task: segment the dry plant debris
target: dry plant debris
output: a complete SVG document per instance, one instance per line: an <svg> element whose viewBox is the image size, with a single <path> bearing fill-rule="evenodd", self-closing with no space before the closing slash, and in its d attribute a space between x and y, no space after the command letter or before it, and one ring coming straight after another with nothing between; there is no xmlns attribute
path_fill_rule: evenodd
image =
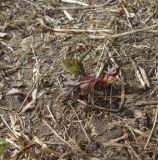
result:
<svg viewBox="0 0 158 160"><path fill-rule="evenodd" d="M1 0L0 3L0 114L0 159L13 160L21 160L25 159L32 160L66 160L70 159L74 160L78 159L87 160L123 159L154 160L158 160L158 117L158 50L158 6L157 1L137 0L126 1L122 0L52 0ZM66 97L72 100L62 101L61 90L63 90ZM109 70L114 66L121 66L119 72L115 67L113 71ZM64 72L61 63L63 59L64 68L68 73ZM116 71L116 75L112 72ZM70 74L73 73L74 77Z"/></svg>
<svg viewBox="0 0 158 160"><path fill-rule="evenodd" d="M65 70L74 74L79 74L84 75L78 80L72 80L65 82L64 81L63 95L67 100L70 99L75 101L80 98L78 97L81 96L88 96L89 98L89 102L90 100L93 105L94 103L94 98L95 90L96 90L102 87L103 88L110 85L114 80L114 78L118 75L120 68L121 67L114 67L108 70L107 74L102 78L98 78L91 76L86 75L85 70L81 61L74 59L70 58L72 59L64 59L63 62L63 66Z"/></svg>

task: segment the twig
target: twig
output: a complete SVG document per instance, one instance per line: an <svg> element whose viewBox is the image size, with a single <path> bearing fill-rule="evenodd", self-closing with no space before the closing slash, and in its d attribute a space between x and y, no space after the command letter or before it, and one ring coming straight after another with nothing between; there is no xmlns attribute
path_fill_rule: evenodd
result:
<svg viewBox="0 0 158 160"><path fill-rule="evenodd" d="M42 80L46 73L48 73L49 70L46 70L46 71L42 73L41 77L35 82L34 83L32 87L27 95L21 105L18 111L19 113L21 111L26 101L29 97L30 95L33 91L36 86L37 84L38 86L38 83Z"/></svg>
<svg viewBox="0 0 158 160"><path fill-rule="evenodd" d="M146 149L148 145L153 133L156 126L158 115L158 104L157 106L156 113L154 123L150 134L144 147L144 151Z"/></svg>
<svg viewBox="0 0 158 160"><path fill-rule="evenodd" d="M63 10L64 13L69 20L70 21L74 20L74 19L67 10Z"/></svg>
<svg viewBox="0 0 158 160"><path fill-rule="evenodd" d="M101 65L97 73L96 74L96 78L99 78L103 71L105 66L105 63L101 63Z"/></svg>
<svg viewBox="0 0 158 160"><path fill-rule="evenodd" d="M80 7L82 6L78 6L64 7L59 7L55 8L51 7L51 10L54 11L69 10L84 10L89 9L87 10L91 9L95 9L104 8L104 11L115 13L119 11L116 9L110 9L106 6L113 0L109 0L103 4L97 5L88 6L84 6ZM25 0L22 1L26 1L27 3L31 3ZM36 7L35 4L34 6ZM105 8L106 7L108 8Z"/></svg>
<svg viewBox="0 0 158 160"><path fill-rule="evenodd" d="M13 112L11 109L0 107L0 110L10 111Z"/></svg>
<svg viewBox="0 0 158 160"><path fill-rule="evenodd" d="M53 133L56 137L57 137L68 146L72 148L72 145L69 143L58 134L48 123L44 120L43 121Z"/></svg>
<svg viewBox="0 0 158 160"><path fill-rule="evenodd" d="M47 106L47 108L51 116L53 121L57 123L57 122L54 117L50 109L50 102Z"/></svg>
<svg viewBox="0 0 158 160"><path fill-rule="evenodd" d="M44 26L48 29L49 29L54 32L67 33L71 34L71 33L75 34L84 33L101 33L112 34L113 32L109 29L73 29L69 28L71 29L63 28L52 28L48 26L45 24Z"/></svg>
<svg viewBox="0 0 158 160"><path fill-rule="evenodd" d="M18 137L15 133L11 128L3 117L4 116L0 114L0 116L3 122L10 131L12 132L16 139L18 139Z"/></svg>
<svg viewBox="0 0 158 160"><path fill-rule="evenodd" d="M137 160L141 160L140 156L139 156L130 144L130 143L129 139L125 139L125 143L127 144L127 148L129 152L131 155L131 159L132 159L136 158Z"/></svg>
<svg viewBox="0 0 158 160"><path fill-rule="evenodd" d="M117 115L113 114L113 116L114 116L123 122L127 127L133 136L137 144L138 144L138 141L135 134L134 133L132 129L125 120Z"/></svg>
<svg viewBox="0 0 158 160"><path fill-rule="evenodd" d="M138 106L143 106L154 105L158 105L158 101L141 101L134 104Z"/></svg>
<svg viewBox="0 0 158 160"><path fill-rule="evenodd" d="M87 153L82 150L77 144L71 144L61 137L48 123L44 120L43 121L48 127L56 137L57 137L68 146L75 152L78 152L85 156L87 156Z"/></svg>
<svg viewBox="0 0 158 160"><path fill-rule="evenodd" d="M143 137L149 138L147 137L149 137L149 133L148 132L144 132L140 130L137 128L135 128L131 127L134 132L142 136ZM158 138L152 138L152 140L156 141L157 142L158 142Z"/></svg>
<svg viewBox="0 0 158 160"><path fill-rule="evenodd" d="M91 141L83 126L82 123L77 114L70 102L68 101L69 104L76 116L79 122L84 133L89 142Z"/></svg>
<svg viewBox="0 0 158 160"><path fill-rule="evenodd" d="M130 14L127 9L123 4L122 7L124 10L126 14L127 20L131 29L133 29L132 25L129 18L130 18Z"/></svg>
<svg viewBox="0 0 158 160"><path fill-rule="evenodd" d="M114 145L113 144L117 143L117 142L125 139L128 138L128 134L127 133L123 133L125 134L120 137L115 139L112 139L103 143L104 148L105 147L109 147Z"/></svg>
<svg viewBox="0 0 158 160"><path fill-rule="evenodd" d="M9 76L14 73L18 71L18 70L22 68L22 66L18 66L16 67L15 67L9 70L4 72L4 76Z"/></svg>
<svg viewBox="0 0 158 160"><path fill-rule="evenodd" d="M107 60L105 60L102 64L102 61L99 69L97 73L96 74L96 78L99 78L101 75L103 71ZM98 60L98 62L96 66L97 68L100 62L101 58L103 58L103 55L105 55L105 49L109 42L109 40L105 43L104 44L102 50L102 51Z"/></svg>
<svg viewBox="0 0 158 160"><path fill-rule="evenodd" d="M95 108L98 109L105 110L106 111L113 112L117 113L117 112L121 111L123 105L125 100L125 88L124 83L122 80L121 91L121 101L119 105L118 109L112 109L108 108L110 109L103 107L101 107L97 105L92 105L91 107L95 109Z"/></svg>
<svg viewBox="0 0 158 160"><path fill-rule="evenodd" d="M158 27L158 23L156 24L155 24L151 26L145 28L132 30L130 31L118 34L112 35L112 38L116 38L125 36L130 35L136 33L137 33L150 30L151 29ZM150 32L151 31L149 31L149 32Z"/></svg>
<svg viewBox="0 0 158 160"><path fill-rule="evenodd" d="M87 7L90 6L86 3L76 0L60 0L63 2L67 2L68 3L82 5Z"/></svg>
<svg viewBox="0 0 158 160"><path fill-rule="evenodd" d="M158 23L156 24L155 24L151 26L145 28L132 30L130 31L125 32L117 34L114 34L109 37L110 38L117 38L129 35L137 33L146 31L150 32L151 30L152 29L158 27ZM93 39L103 39L107 38L107 35L99 36L100 35L96 36L92 36L91 34L90 38Z"/></svg>

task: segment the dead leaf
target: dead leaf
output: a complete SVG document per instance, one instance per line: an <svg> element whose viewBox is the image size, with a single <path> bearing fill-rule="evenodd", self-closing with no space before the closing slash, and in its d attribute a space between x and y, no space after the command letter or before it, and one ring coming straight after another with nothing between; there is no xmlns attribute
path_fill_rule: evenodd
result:
<svg viewBox="0 0 158 160"><path fill-rule="evenodd" d="M10 96L11 95L24 96L26 96L26 94L20 90L16 88L13 88L7 92L6 95Z"/></svg>
<svg viewBox="0 0 158 160"><path fill-rule="evenodd" d="M117 76L119 72L120 68L121 67L117 66L115 67L114 67L108 70L107 74L110 76Z"/></svg>
<svg viewBox="0 0 158 160"><path fill-rule="evenodd" d="M64 85L69 86L78 86L82 83L78 81L74 81L70 80L71 81L64 82Z"/></svg>
<svg viewBox="0 0 158 160"><path fill-rule="evenodd" d="M91 91L91 84L89 83L83 83L85 84L81 84L80 87L80 95L84 96L89 94Z"/></svg>
<svg viewBox="0 0 158 160"><path fill-rule="evenodd" d="M117 75L118 75L120 68L119 66L115 67L114 67L108 70L107 74L104 76L104 81L106 81L106 84L105 85L107 86L113 83L114 80Z"/></svg>
<svg viewBox="0 0 158 160"><path fill-rule="evenodd" d="M108 71L107 75L103 78L105 79L99 78L98 78L91 76L84 76L78 81L70 81L64 82L63 95L66 99L71 99L76 101L80 96L88 96L88 100L92 103L94 102L94 95L95 91L99 90L99 89L107 86L112 83L117 75L118 75L119 71L119 67L115 67Z"/></svg>
<svg viewBox="0 0 158 160"><path fill-rule="evenodd" d="M74 99L72 100L76 101L79 95L79 85L73 85L75 86L70 85L72 86L68 85L65 85L64 89L63 87L63 96L67 99Z"/></svg>
<svg viewBox="0 0 158 160"><path fill-rule="evenodd" d="M7 36L7 33L4 33L0 32L0 38L5 38L3 37Z"/></svg>
<svg viewBox="0 0 158 160"><path fill-rule="evenodd" d="M21 43L22 50L26 52L27 53L31 52L33 40L33 36L29 36L31 37L27 37L22 40Z"/></svg>

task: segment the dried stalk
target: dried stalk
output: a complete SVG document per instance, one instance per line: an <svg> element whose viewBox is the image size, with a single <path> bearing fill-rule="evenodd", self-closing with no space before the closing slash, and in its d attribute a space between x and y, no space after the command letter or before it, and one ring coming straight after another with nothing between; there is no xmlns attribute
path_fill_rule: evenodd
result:
<svg viewBox="0 0 158 160"><path fill-rule="evenodd" d="M157 106L156 113L154 123L150 134L144 147L144 151L146 149L148 145L154 131L156 126L158 115L158 104Z"/></svg>
<svg viewBox="0 0 158 160"><path fill-rule="evenodd" d="M137 33L143 32L147 31L145 32L153 32L151 29L158 27L158 23L156 24L155 24L151 26L145 28L132 30L130 31L125 32L116 34L110 36L110 38L117 38L130 35ZM107 38L107 35L101 35L103 36L97 35L99 36L92 36L91 34L90 38L93 39L103 39Z"/></svg>

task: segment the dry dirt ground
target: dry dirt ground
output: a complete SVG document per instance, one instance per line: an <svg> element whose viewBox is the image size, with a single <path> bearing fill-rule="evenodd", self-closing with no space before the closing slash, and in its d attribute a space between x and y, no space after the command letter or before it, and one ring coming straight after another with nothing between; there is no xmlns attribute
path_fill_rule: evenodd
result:
<svg viewBox="0 0 158 160"><path fill-rule="evenodd" d="M0 140L8 143L1 159L22 160L103 160L158 160L158 122L157 118L158 112L158 70L157 66L158 42L158 5L157 0L133 0L129 1L113 0L80 0L81 3L76 4L74 0L1 0L0 3ZM61 65L61 60L65 57L75 57L83 60L84 67L88 74L95 76L103 69L103 74L113 66L119 65L121 69L113 84L106 89L105 93L96 93L94 99L94 105L90 104L86 99L78 100L78 102L70 101L62 102L62 94L63 82L67 79L75 78L71 74L64 71Z"/></svg>

